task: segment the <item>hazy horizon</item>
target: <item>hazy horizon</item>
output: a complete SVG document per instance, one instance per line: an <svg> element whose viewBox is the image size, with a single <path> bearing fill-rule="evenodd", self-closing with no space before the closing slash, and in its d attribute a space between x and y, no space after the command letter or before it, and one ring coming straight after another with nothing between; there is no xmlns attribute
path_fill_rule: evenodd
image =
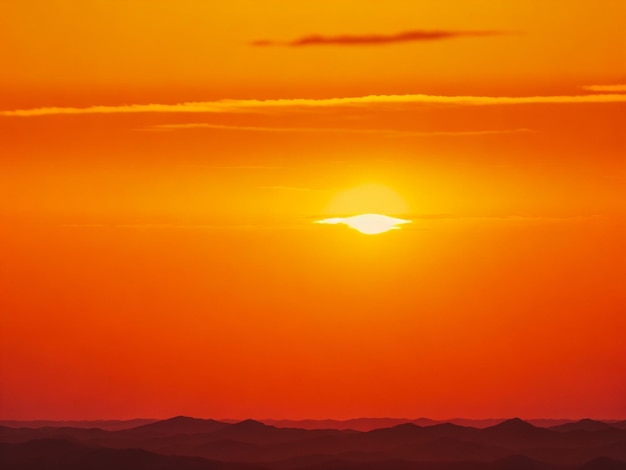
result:
<svg viewBox="0 0 626 470"><path fill-rule="evenodd" d="M524 421L575 421L588 420L608 422L615 421L617 422L626 420L626 417L546 417L500 416L468 417L458 416L447 418L435 418L426 416L410 417L378 416L367 416L343 418L308 418L297 417L293 418L267 417L262 418L256 417L240 417L236 418L228 417L200 416L181 414L161 417L133 417L111 418L74 418L70 419L58 418L39 418L19 419L1 418L0 422L31 422L45 421L56 422L87 422L110 421L139 421L143 420L162 421L177 418L187 418L203 420L212 420L224 422L240 422L249 420L261 422L272 421L298 422L301 421L328 421L345 422L359 420L405 420L409 421L424 420L429 420L439 422L446 422L456 420L479 421L504 421L514 419L520 419Z"/></svg>

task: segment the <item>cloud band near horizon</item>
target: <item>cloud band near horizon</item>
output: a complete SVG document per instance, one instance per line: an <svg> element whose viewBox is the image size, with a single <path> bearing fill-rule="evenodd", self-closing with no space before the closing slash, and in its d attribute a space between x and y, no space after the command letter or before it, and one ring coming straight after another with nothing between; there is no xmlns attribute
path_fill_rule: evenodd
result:
<svg viewBox="0 0 626 470"><path fill-rule="evenodd" d="M257 126L245 126L227 125L208 123L185 123L183 124L165 124L155 125L148 128L139 130L171 131L182 130L204 129L230 131L256 132L293 133L341 133L364 134L379 134L395 136L478 136L500 134L527 133L532 132L530 128L497 129L468 130L450 131L425 131L407 130L387 128L332 128L322 127L318 128L304 127L279 127Z"/></svg>
<svg viewBox="0 0 626 470"><path fill-rule="evenodd" d="M100 105L85 107L48 107L0 111L0 116L9 117L28 117L62 115L150 113L246 113L276 111L293 111L316 108L330 108L399 105L406 104L473 106L556 104L626 103L626 94L597 94L562 96L490 97L492 96L447 96L416 94L406 95L371 95L356 97L313 99L225 100L171 104Z"/></svg>
<svg viewBox="0 0 626 470"><path fill-rule="evenodd" d="M507 33L496 31L462 31L440 30L414 30L391 34L338 35L334 36L314 35L306 36L289 41L259 40L251 42L251 45L264 47L271 46L301 47L310 46L355 46L388 45L398 43L432 41L468 37L478 37L502 35Z"/></svg>
<svg viewBox="0 0 626 470"><path fill-rule="evenodd" d="M594 92L598 92L621 93L626 93L626 84L613 84L611 85L591 85L583 87L586 90Z"/></svg>

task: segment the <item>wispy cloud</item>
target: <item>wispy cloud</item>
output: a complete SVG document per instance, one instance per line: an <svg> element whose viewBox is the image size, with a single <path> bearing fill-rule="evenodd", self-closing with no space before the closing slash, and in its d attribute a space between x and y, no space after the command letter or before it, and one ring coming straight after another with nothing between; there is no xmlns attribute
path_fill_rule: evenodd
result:
<svg viewBox="0 0 626 470"><path fill-rule="evenodd" d="M357 46L386 45L410 42L418 42L442 40L466 37L478 37L502 35L507 33L496 31L461 31L439 30L414 30L391 34L338 35L336 36L312 35L306 36L289 41L258 40L251 43L254 46L287 46L292 47L315 46Z"/></svg>
<svg viewBox="0 0 626 470"><path fill-rule="evenodd" d="M303 217L295 217L273 218L260 223L229 223L225 222L203 223L123 223L103 223L95 221L90 223L65 223L59 224L60 227L81 229L109 229L132 230L200 230L213 231L236 230L311 230L316 228L312 223L320 219L328 218L329 214L319 214ZM414 231L431 230L442 224L469 221L474 221L480 223L492 223L523 224L571 223L600 220L607 216L602 214L558 215L521 215L517 214L487 215L445 214L403 214L402 217L417 223L405 227L406 230ZM284 187L277 186L276 189L308 191L308 188ZM333 216L347 217L355 214L334 214Z"/></svg>
<svg viewBox="0 0 626 470"><path fill-rule="evenodd" d="M201 166L211 168L217 169L248 170L254 170L277 169L281 169L285 168L284 166L270 165L230 165L226 166L206 165Z"/></svg>
<svg viewBox="0 0 626 470"><path fill-rule="evenodd" d="M594 85L584 86L583 89L590 91L597 92L620 93L626 93L626 84L614 84L612 85Z"/></svg>
<svg viewBox="0 0 626 470"><path fill-rule="evenodd" d="M174 104L139 104L108 106L104 105L85 107L48 107L0 111L0 116L11 117L26 117L60 115L152 113L241 113L293 111L328 108L393 106L406 105L445 105L468 106L522 105L543 104L569 104L626 102L626 94L596 94L565 96L533 96L511 97L483 96L450 96L415 94L403 95L371 95L356 97L326 98L320 99L281 99L259 100L223 100L203 102L193 102Z"/></svg>
<svg viewBox="0 0 626 470"><path fill-rule="evenodd" d="M168 131L202 129L232 131L255 132L301 133L319 133L380 134L394 136L475 136L498 134L507 134L532 132L532 130L527 128L503 129L472 130L462 131L419 131L395 129L375 128L334 128L290 127L248 126L242 126L226 125L206 123L187 123L183 124L167 124L151 126L149 129Z"/></svg>
<svg viewBox="0 0 626 470"><path fill-rule="evenodd" d="M257 189L276 191L299 192L306 192L315 191L311 188L305 187L287 186L261 186Z"/></svg>
<svg viewBox="0 0 626 470"><path fill-rule="evenodd" d="M265 223L249 224L251 223L227 224L170 224L148 223L127 224L107 223L75 223L59 224L60 227L82 229L94 229L147 230L200 230L211 231L240 230L244 231L251 230L281 230L308 229L307 224L301 221L286 220L288 221L278 222L273 221Z"/></svg>

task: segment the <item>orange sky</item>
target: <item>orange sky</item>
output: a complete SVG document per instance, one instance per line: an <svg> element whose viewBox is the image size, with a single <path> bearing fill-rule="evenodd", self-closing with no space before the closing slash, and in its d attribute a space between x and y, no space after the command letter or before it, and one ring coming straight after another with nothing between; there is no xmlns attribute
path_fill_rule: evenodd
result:
<svg viewBox="0 0 626 470"><path fill-rule="evenodd" d="M280 1L128 0L6 0L0 6L0 400L0 419L67 419L193 416L221 418L346 418L362 416L626 418L626 234L624 109L626 105L626 7L623 1L456 0L446 2L402 0ZM311 224L321 218L356 214L365 211L410 218L413 223L393 232L368 237L345 227ZM347 190L367 184L383 186L398 194L402 203L365 199L345 204Z"/></svg>

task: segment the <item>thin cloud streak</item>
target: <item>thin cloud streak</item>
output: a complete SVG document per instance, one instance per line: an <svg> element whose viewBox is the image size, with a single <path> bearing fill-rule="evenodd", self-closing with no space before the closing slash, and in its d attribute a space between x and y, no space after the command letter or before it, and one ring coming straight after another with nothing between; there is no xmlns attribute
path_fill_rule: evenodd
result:
<svg viewBox="0 0 626 470"><path fill-rule="evenodd" d="M156 130L168 131L202 129L251 132L305 133L341 133L364 134L382 134L395 136L476 136L498 134L508 134L534 132L527 128L505 129L495 129L468 131L417 131L393 129L373 128L366 129L352 128L321 128L275 127L253 126L238 126L203 123L186 123L184 124L168 124L152 126Z"/></svg>
<svg viewBox="0 0 626 470"><path fill-rule="evenodd" d="M204 102L193 102L174 104L137 104L113 106L67 107L49 107L1 111L0 116L11 117L27 117L61 115L155 113L244 113L280 111L293 111L313 109L374 106L421 105L491 106L506 105L560 104L611 103L626 102L626 94L601 94L562 96L493 97L489 96L449 96L414 94L405 95L370 95L358 97L352 97L317 99L281 99L259 100L223 100Z"/></svg>
<svg viewBox="0 0 626 470"><path fill-rule="evenodd" d="M315 190L311 188L306 187L286 186L261 186L257 188L263 190L277 191L300 192L323 191L321 190Z"/></svg>
<svg viewBox="0 0 626 470"><path fill-rule="evenodd" d="M420 42L442 40L466 37L479 37L503 35L508 33L496 31L457 31L435 30L414 30L391 34L340 35L336 36L312 35L303 37L289 41L257 40L250 44L258 47L276 46L299 47L314 46L360 46L383 45L412 42Z"/></svg>
<svg viewBox="0 0 626 470"><path fill-rule="evenodd" d="M585 86L582 88L589 91L598 92L621 93L626 93L626 84L614 84L612 85L593 85Z"/></svg>
<svg viewBox="0 0 626 470"><path fill-rule="evenodd" d="M262 165L238 165L224 166L206 165L202 165L209 168L220 169L248 170L269 169L281 169L285 168L284 166Z"/></svg>
<svg viewBox="0 0 626 470"><path fill-rule="evenodd" d="M266 223L216 223L212 224L202 223L177 224L173 223L100 223L96 222L88 223L66 223L58 224L59 227L82 229L110 229L133 230L204 230L211 231L234 230L310 230L315 228L310 224L317 220L330 217L326 214L319 214L303 218L299 217L286 217L281 221L273 220ZM403 217L414 222L423 222L423 224L416 223L403 228L403 230L414 231L431 230L440 223L471 221L482 222L513 223L561 223L591 221L605 218L604 214L595 214L560 216L539 215L535 216L514 214L508 215L474 215L452 214L404 214ZM274 187L278 189L307 191L307 188ZM352 214L339 214L340 217L354 215Z"/></svg>
<svg viewBox="0 0 626 470"><path fill-rule="evenodd" d="M58 224L58 227L82 229L149 230L199 230L212 231L235 230L305 230L310 229L308 221L296 220L286 220L283 222L277 222L273 221L262 224L256 224L244 223L238 224L234 223L228 224L221 223L211 224L170 224L148 223L127 224L105 223L74 223Z"/></svg>

